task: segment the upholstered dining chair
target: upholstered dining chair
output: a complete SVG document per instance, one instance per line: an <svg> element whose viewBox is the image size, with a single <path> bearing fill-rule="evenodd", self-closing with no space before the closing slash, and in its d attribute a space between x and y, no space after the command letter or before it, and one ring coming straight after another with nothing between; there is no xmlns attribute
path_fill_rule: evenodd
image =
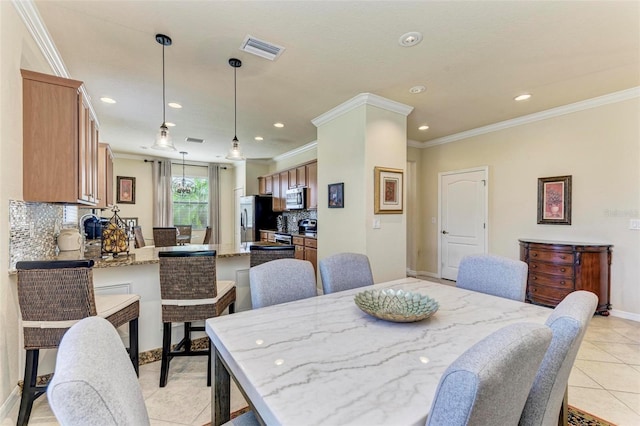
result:
<svg viewBox="0 0 640 426"><path fill-rule="evenodd" d="M273 260L287 258L291 259L295 258L295 245L266 245L254 244L250 246L250 267L254 267Z"/></svg>
<svg viewBox="0 0 640 426"><path fill-rule="evenodd" d="M209 226L207 226L205 230L205 236L204 234L203 244L212 244L212 228Z"/></svg>
<svg viewBox="0 0 640 426"><path fill-rule="evenodd" d="M48 403L59 423L63 425L137 425L144 426L150 423L141 388L135 372L127 358L127 353L116 330L110 322L100 317L90 317L81 320L71 327L63 337L59 346L54 374L47 391Z"/></svg>
<svg viewBox="0 0 640 426"><path fill-rule="evenodd" d="M563 403L570 373L588 325L595 311L599 298L593 293L586 291L575 291L566 296L555 308L546 322L553 334L552 342L542 362L530 392L520 419L520 426L549 426L558 424L559 414L567 415L566 407Z"/></svg>
<svg viewBox="0 0 640 426"><path fill-rule="evenodd" d="M323 290L324 294L332 293L365 286L373 285L374 282L369 260L366 255L357 253L338 253L324 258L319 261L319 267Z"/></svg>
<svg viewBox="0 0 640 426"><path fill-rule="evenodd" d="M446 369L439 382L426 423L427 426L457 426L516 425L518 421L540 364L551 341L552 333L546 325L526 323L517 323L502 328L477 343L461 355Z"/></svg>
<svg viewBox="0 0 640 426"><path fill-rule="evenodd" d="M255 309L273 305L312 297L317 295L315 273L312 264L308 261L296 259L278 259L250 268L250 287L252 306Z"/></svg>
<svg viewBox="0 0 640 426"><path fill-rule="evenodd" d="M134 294L95 295L93 283L93 259L79 261L24 261L16 263L18 296L24 335L24 347L26 351L24 382L17 424L22 425L27 424L34 400L46 392L46 386L37 386L36 382L40 349L57 348L63 336L71 326L86 317L97 316L105 318L116 327L129 323L129 357L136 373L138 372L138 336L139 296Z"/></svg>
<svg viewBox="0 0 640 426"><path fill-rule="evenodd" d="M155 247L162 247L177 246L177 229L174 227L153 227L153 233L154 243Z"/></svg>
<svg viewBox="0 0 640 426"><path fill-rule="evenodd" d="M146 246L145 241L143 235L141 226L134 226L133 228L134 236L134 240L135 248L141 248Z"/></svg>
<svg viewBox="0 0 640 426"><path fill-rule="evenodd" d="M527 264L521 261L493 255L469 255L462 258L460 262L456 283L457 287L520 301L525 301L526 285L528 269Z"/></svg>
<svg viewBox="0 0 640 426"><path fill-rule="evenodd" d="M159 273L162 311L163 331L163 340L160 382L160 387L166 386L170 362L174 356L183 356L204 355L208 356L207 379L207 386L211 384L211 343L207 350L192 350L191 331L204 331L204 326L192 326L192 322L205 320L209 318L219 316L228 308L230 313L234 312L236 297L236 286L234 281L227 281L217 280L216 271L216 250L185 250L183 251L162 251L158 252L160 264ZM184 337L172 351L171 346L172 325L175 321L184 324Z"/></svg>

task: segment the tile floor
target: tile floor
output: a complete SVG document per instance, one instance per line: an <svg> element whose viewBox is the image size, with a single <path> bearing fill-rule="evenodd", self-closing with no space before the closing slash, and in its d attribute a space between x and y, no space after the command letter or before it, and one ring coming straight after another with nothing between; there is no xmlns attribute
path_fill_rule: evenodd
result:
<svg viewBox="0 0 640 426"><path fill-rule="evenodd" d="M640 426L640 323L613 317L595 316L590 323L569 380L569 403L620 426ZM211 393L202 374L206 371L206 357L183 357L172 360L168 385L164 388L158 388L160 362L140 366L140 380L152 425L202 425L210 421ZM29 425L58 425L47 404L46 397L41 397L34 405ZM232 410L239 409L246 405L237 389L232 389ZM9 417L3 421L2 426L15 426L18 407L16 406Z"/></svg>

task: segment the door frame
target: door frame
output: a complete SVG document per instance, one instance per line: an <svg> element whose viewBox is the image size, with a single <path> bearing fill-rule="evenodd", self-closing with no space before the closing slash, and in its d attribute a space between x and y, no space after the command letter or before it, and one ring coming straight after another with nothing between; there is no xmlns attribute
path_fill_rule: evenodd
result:
<svg viewBox="0 0 640 426"><path fill-rule="evenodd" d="M485 179L485 190L484 194L485 198L484 202L485 210L484 245L483 249L485 254L488 253L489 235L489 205L488 201L489 187L489 166L479 166L472 168L448 171L438 173L438 225L437 238L438 242L437 267L437 274L438 278L442 278L442 196L442 180L443 176L467 173L480 171L484 173Z"/></svg>

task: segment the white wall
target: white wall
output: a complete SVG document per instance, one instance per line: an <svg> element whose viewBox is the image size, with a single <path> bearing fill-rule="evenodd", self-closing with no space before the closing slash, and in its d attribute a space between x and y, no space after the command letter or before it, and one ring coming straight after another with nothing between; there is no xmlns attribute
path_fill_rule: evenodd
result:
<svg viewBox="0 0 640 426"><path fill-rule="evenodd" d="M152 175L152 163L145 163L143 159L137 159L121 158L118 153L114 153L113 175L114 203L116 203L117 198L115 194L117 190L117 176L136 177L136 187L135 204L117 204L120 210L118 214L122 217L138 217L138 225L142 227L143 234L147 245L153 244L153 198ZM103 217L111 217L113 213L109 210L105 210L101 213Z"/></svg>
<svg viewBox="0 0 640 426"><path fill-rule="evenodd" d="M597 107L422 150L420 157L420 170L423 187L420 211L424 225L422 246L417 259L417 269L434 274L437 270L437 245L439 236L437 224L430 224L429 217L437 217L437 174L441 172L468 168L481 165L489 165L489 252L517 259L519 255L518 238L533 238L566 241L610 243L614 245L612 261L611 296L614 312L640 314L640 292L637 287L640 274L640 231L629 230L629 219L640 217L640 98ZM537 224L537 178L572 174L572 222L570 226ZM413 150L410 155L413 160L417 156Z"/></svg>
<svg viewBox="0 0 640 426"><path fill-rule="evenodd" d="M12 2L0 1L0 49L2 56L0 63L0 239L0 265L0 420L13 401L8 398L17 396L17 382L22 376L24 351L22 347L22 332L18 325L19 311L17 297L15 276L8 275L9 258L7 241L9 241L9 199L22 200L22 83L20 68L46 73L52 73L51 69L17 13Z"/></svg>

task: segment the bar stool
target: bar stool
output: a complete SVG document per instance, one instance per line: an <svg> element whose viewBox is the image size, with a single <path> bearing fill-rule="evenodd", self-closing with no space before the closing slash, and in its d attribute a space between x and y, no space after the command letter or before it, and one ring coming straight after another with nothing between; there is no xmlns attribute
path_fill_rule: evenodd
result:
<svg viewBox="0 0 640 426"><path fill-rule="evenodd" d="M295 245L266 245L254 244L250 246L250 268L273 260L287 258L295 258Z"/></svg>
<svg viewBox="0 0 640 426"><path fill-rule="evenodd" d="M160 270L159 268L161 293L163 332L163 342L160 381L160 387L164 387L167 382L170 361L176 356L208 355L209 360L207 370L207 386L211 385L211 345L210 341L208 350L195 351L191 349L191 331L205 331L205 326L192 326L190 322L203 320L220 315L229 307L229 314L234 313L234 306L236 298L236 287L234 281L218 281L216 277L216 250L210 250L159 251ZM184 337L171 351L171 334L173 322L184 322Z"/></svg>
<svg viewBox="0 0 640 426"><path fill-rule="evenodd" d="M93 278L93 260L73 261L24 261L16 263L17 275L17 285L26 353L24 382L17 424L21 426L28 423L33 403L41 395L46 392L47 386L36 386L39 353L40 349L57 348L62 337L71 326L87 316L99 316L108 320L116 328L129 323L129 357L138 375L138 337L139 295L131 294L94 295Z"/></svg>
<svg viewBox="0 0 640 426"><path fill-rule="evenodd" d="M155 247L162 247L177 246L177 228L173 227L153 227L153 233L154 243Z"/></svg>
<svg viewBox="0 0 640 426"><path fill-rule="evenodd" d="M142 231L141 226L134 226L133 229L135 241L135 248L140 248L145 247L145 242Z"/></svg>

